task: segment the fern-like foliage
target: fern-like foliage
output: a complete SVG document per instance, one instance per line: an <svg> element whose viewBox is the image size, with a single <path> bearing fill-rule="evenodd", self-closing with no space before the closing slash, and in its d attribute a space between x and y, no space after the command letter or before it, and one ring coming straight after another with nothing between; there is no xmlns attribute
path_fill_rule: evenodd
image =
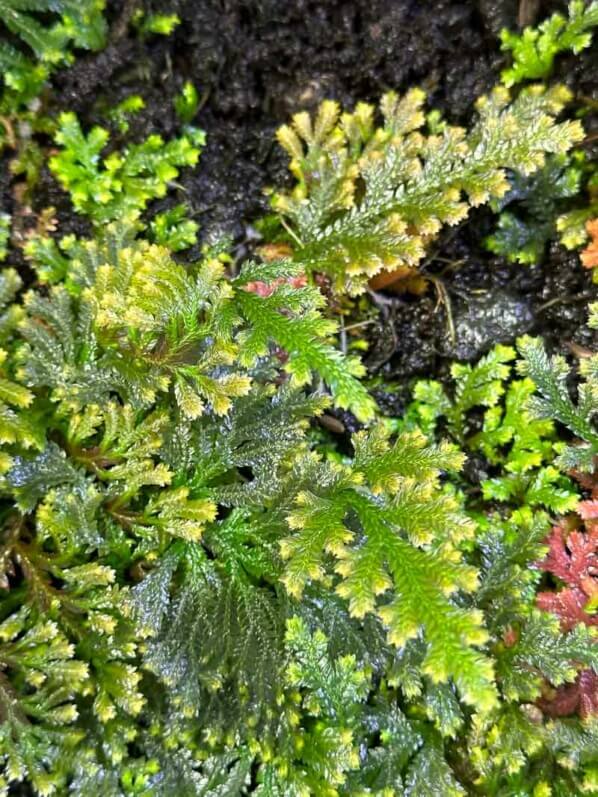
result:
<svg viewBox="0 0 598 797"><path fill-rule="evenodd" d="M0 47L0 68L5 86L9 88L10 94L2 99L2 106L28 100L35 96L48 76L52 67L71 60L71 47L93 50L101 49L105 41L106 25L103 16L104 0L11 0L0 0L0 30L4 35Z"/></svg>
<svg viewBox="0 0 598 797"><path fill-rule="evenodd" d="M359 767L359 755L355 737L360 731L358 723L370 686L368 674L357 666L356 657L349 654L332 661L325 636L321 631L311 634L301 618L293 617L287 622L286 641L290 660L285 672L285 690L292 701L279 729L282 738L273 760L261 769L256 794L265 797L311 794L335 794L345 784L348 772Z"/></svg>
<svg viewBox="0 0 598 797"><path fill-rule="evenodd" d="M358 738L373 748L367 771L372 783L393 782L376 771L377 762L387 761L395 779L422 788L437 777L459 783L443 756L442 737L455 734L464 722L460 698L483 714L495 710L498 696L482 613L473 605L478 569L465 558L474 530L439 475L460 468L463 456L449 443L430 447L420 433L405 433L393 442L382 429L355 436L353 461L340 465L316 456L306 432L307 421L327 405L324 396L305 397L297 388L315 373L342 387L350 383L342 360L321 337L330 333L319 317L320 294L306 285L294 266L248 264L234 280L225 277L223 260L213 253L188 268L174 262L164 249L108 227L104 241L66 245L49 288L31 291L11 307L5 335L11 379L30 396L28 410L41 436L32 448L16 437L4 444L10 460L0 486L9 512L2 517L3 617L19 630L7 635L5 687L17 702L55 701L62 711L47 716L41 741L23 733L23 707L10 722L14 751L2 748L8 781L28 778L39 793L63 790L68 780L90 794L102 783L116 795L127 781L159 793L199 793L211 783L246 783L249 762L255 757L262 794L302 794L328 786L353 793L359 765ZM370 651L364 647L360 662L346 648L323 669L323 637L297 622L285 631L285 619L300 612L311 625L334 615L349 634L360 636L360 624L370 627L379 673L394 669L393 682L412 695L418 681L426 718L399 755L393 748L393 722L411 727L393 699L376 721L389 732L376 740L364 718ZM46 676L48 691L32 697L23 684L36 677L29 658L14 659L13 640L34 638L50 624L65 653L49 652L46 667L76 668L68 689ZM218 756L235 751L223 777ZM40 787L29 773L35 771L50 785ZM140 758L126 747L134 739Z"/></svg>
<svg viewBox="0 0 598 797"><path fill-rule="evenodd" d="M570 249L578 248L587 238L585 224L597 212L595 166L580 150L566 155L561 154L548 158L545 166L534 175L526 176L516 173L510 174L511 189L504 197L493 202L493 208L500 212L496 231L486 239L486 246L493 252L505 256L512 262L527 264L537 262L542 255L546 242L558 234L561 243ZM552 70L555 56L564 51L571 50L576 53L590 45L593 29L598 23L598 3L575 0L569 4L569 18L557 13L535 28L528 27L520 35L505 29L501 33L502 49L511 53L513 64L501 73L503 82L507 87L523 81L547 78ZM578 194L582 184L589 195L584 203L566 203Z"/></svg>
<svg viewBox="0 0 598 797"><path fill-rule="evenodd" d="M544 168L528 178L515 174L510 177L511 188L503 198L493 204L493 209L500 212L496 231L484 241L488 249L493 253L507 257L509 261L524 264L533 264L540 261L548 241L557 235L556 226L564 200L575 197L579 192L585 169L583 154L578 152L549 157Z"/></svg>
<svg viewBox="0 0 598 797"><path fill-rule="evenodd" d="M468 214L470 208L503 196L509 188L505 168L528 176L543 165L546 153L564 153L583 135L577 122L554 123L554 116L568 99L568 92L560 86L549 90L537 86L526 89L511 103L507 89L500 88L477 102L479 119L470 132L444 124L437 133L425 132L424 93L414 89L401 98L391 91L379 104L383 123L376 127L374 107L361 102L352 113L341 113L337 104L330 101L323 103L314 121L304 111L277 132L279 141L291 157L290 168L298 183L290 194L275 193L273 203L288 230L295 257L308 272L319 271L329 275L337 289L360 292L368 279L381 272L415 267L424 255L426 246L444 224L456 224Z"/></svg>
<svg viewBox="0 0 598 797"><path fill-rule="evenodd" d="M516 351L499 345L477 364L452 366L454 386L446 389L436 382L419 382L414 389L415 398L401 426L408 428L417 425L433 438L441 427L485 463L484 469L492 477L481 481L481 496L465 480L457 484L469 491L465 504L479 525L473 557L478 566L480 586L473 596L473 605L483 613L490 640L500 699L495 710L473 722L467 732L468 760L478 773L478 786L484 794L541 793L551 787L556 794L582 793L593 777L595 737L591 719L598 659L590 624L564 625L535 606L553 612L561 592L538 595L544 566L552 569L556 557L548 552L550 518L537 507L543 506L554 512L570 511L578 505L577 491L555 466L564 446L557 439L553 420L545 415L539 418L529 404L537 388L529 377L513 379L510 371ZM562 576L566 574L568 558L565 554L559 560ZM587 514L593 511L592 501L579 504ZM563 611L571 589L563 591ZM404 683L413 685L413 676L410 672ZM591 577L583 582L591 594ZM574 567L584 568L578 555ZM573 717L578 709L584 720ZM499 506L502 518L492 510Z"/></svg>
<svg viewBox="0 0 598 797"><path fill-rule="evenodd" d="M568 18L557 12L535 28L526 27L520 35L505 29L501 33L502 50L512 53L513 64L502 72L502 80L507 87L523 81L544 79L551 73L555 57L561 52L570 51L576 54L589 46L592 38L592 29L598 25L598 4L594 1L588 3L583 0L571 0L568 9Z"/></svg>
<svg viewBox="0 0 598 797"><path fill-rule="evenodd" d="M0 749L7 783L26 778L41 795L64 789L68 778L78 778L81 761L88 761L88 784L100 770L107 783L125 776L117 764L137 729L151 694L140 691L142 666L167 688L162 697L184 724L201 711L202 725L223 743L228 735L273 723L277 684L285 659L284 634L287 603L277 542L290 532L286 520L298 491L299 462L312 463L305 427L307 419L322 412L328 399L301 395L297 387L321 377L359 414L371 413L372 402L325 337L333 330L318 312L323 298L290 268L277 277L270 266L248 265L234 281L225 274L226 258L210 252L191 268L176 263L164 248L135 238L135 231L107 227L103 241L74 241L45 251L41 266L52 285L48 290L30 291L18 301L19 279L12 269L3 273L1 329L4 361L2 375L3 542L0 551L0 591L6 644L0 652L6 740ZM188 784L199 783L207 771L189 764ZM267 280L273 289L264 297L251 287ZM151 781L151 771L140 764L140 782ZM110 748L111 763L102 762L105 745ZM43 718L30 731L29 715ZM28 683L48 686L31 694Z"/></svg>
<svg viewBox="0 0 598 797"><path fill-rule="evenodd" d="M0 213L0 262L4 261L7 254L10 235L10 224L11 218L9 214L5 213Z"/></svg>
<svg viewBox="0 0 598 797"><path fill-rule="evenodd" d="M337 592L349 601L349 611L358 618L374 611L388 628L388 640L399 647L422 634L428 648L422 668L437 683L453 678L466 702L488 709L494 702L491 665L474 649L487 639L477 613L463 610L448 597L460 589L473 590L477 581L475 571L460 561L459 544L472 535L473 528L460 514L454 500L439 489L439 470L460 468L463 456L448 445L435 449L427 448L423 436L415 434L402 436L391 446L382 432L355 437L356 456L352 472L341 468L315 471L314 483L322 486L299 492L289 523L296 531L281 543L286 566L283 581L291 593L299 597L307 582L326 578L326 553L338 561L334 568L340 576ZM371 493L361 487L360 483L371 484Z"/></svg>
<svg viewBox="0 0 598 797"><path fill-rule="evenodd" d="M63 186L70 194L75 210L89 216L93 223L100 225L125 218L135 218L151 200L164 195L170 181L177 177L181 167L196 165L204 139L203 131L189 127L181 137L165 143L160 135L152 135L140 144L131 144L121 153L115 151L105 157L101 155L109 140L108 130L96 126L85 136L74 113L66 112L61 114L55 139L62 149L50 159L50 168Z"/></svg>
<svg viewBox="0 0 598 797"><path fill-rule="evenodd" d="M527 717L545 686L560 690L597 663L586 629L563 635L557 622L535 611L535 593L548 519L527 509L476 529L443 476L459 469L464 457L452 444L429 445L421 433L406 431L393 440L383 428L355 435L353 455L340 462L317 455L307 426L329 403L323 395L306 396L298 387L291 355L286 361L246 306L271 299L284 321L297 318L298 330L317 316L317 295L291 267L251 264L232 281L223 274L224 264L213 252L189 268L173 262L161 248L134 238L134 233L107 229L105 242L74 243L62 251L64 276L12 305L4 339L12 380L32 394L28 409L40 434L39 446L28 447L17 439L4 444L10 460L2 480L0 707L6 717L0 750L7 784L25 780L37 793L191 795L259 793L263 795L391 793L465 794L479 778L488 795L506 793L521 776L537 786L550 771L555 781L576 789L591 737L569 718L538 726ZM492 380L499 395L511 351L467 377L481 398ZM574 774L558 763L564 744L581 762ZM501 446L498 426L488 430L488 457ZM328 349L314 331L315 372ZM529 433L547 446L542 424Z"/></svg>
<svg viewBox="0 0 598 797"><path fill-rule="evenodd" d="M598 170L594 163L588 164L586 183L586 188L581 206L568 210L560 215L557 220L556 225L559 235L562 244L571 250L580 248L590 237L588 229L588 223L598 216Z"/></svg>
<svg viewBox="0 0 598 797"><path fill-rule="evenodd" d="M581 379L577 388L578 399L576 404L571 398L568 387L568 378L571 370L563 356L548 357L542 341L524 336L518 344L522 359L518 365L519 370L533 381L538 392L528 400L529 411L539 419L554 419L565 425L576 438L572 445L559 445L559 455L557 463L565 470L593 471L598 453L598 435L595 424L595 417L598 411L598 355L594 355L580 362L579 372Z"/></svg>
<svg viewBox="0 0 598 797"><path fill-rule="evenodd" d="M480 103L481 122L468 133L441 123L423 134L422 93L384 97L379 129L368 105L340 118L335 104L325 103L313 126L303 114L279 135L292 153L299 185L293 195L275 200L288 237L262 262L246 261L231 276L229 256L217 245L188 265L171 256L194 239L195 229L180 206L143 223L139 216L197 156L203 136L189 126L198 106L197 93L186 86L175 109L186 126L182 137L166 144L156 137L106 155L107 133L98 127L85 134L73 114L61 115L52 170L94 227L94 240L34 238L25 249L39 280L26 294L14 269L6 268L0 284L0 793L96 795L322 797L527 793L552 782L557 793L576 793L591 776L593 729L543 706L549 692L579 691L598 664L587 625L563 632L556 618L537 611L535 597L549 520L537 507L566 508L575 499L565 479L551 469L556 437L552 423L516 413L534 389L526 379L506 385L514 352L500 347L476 367L456 366L453 392L428 383L418 401L420 432L408 420L396 437L382 426L358 432L334 458L318 451L311 425L333 401L367 423L376 407L361 381L362 365L333 348L336 326L323 315L324 298L307 277L320 269L354 292L379 269L414 266L438 229L506 188L504 167L533 172L549 152L561 153L580 135L579 125L553 121L565 97L561 90L527 89L512 104L501 90ZM480 452L497 471L505 456L509 467L472 505L455 488L465 457L455 444ZM167 31L178 17L137 16L141 31ZM116 107L111 119L123 131L140 98ZM483 500L508 509L480 520ZM21 3L20 15L36 20L37 9ZM442 426L454 442L430 441ZM58 1L39 19L48 22L58 13Z"/></svg>
<svg viewBox="0 0 598 797"><path fill-rule="evenodd" d="M318 314L324 300L318 291L303 284L278 283L268 298L260 297L250 289L255 278L271 279L272 266L248 263L233 282L225 277L226 258L208 254L192 271L174 262L165 248L132 239L130 234L109 226L105 244L89 243L67 247L74 260L69 261L53 247L51 279L69 267L68 286L56 285L48 296L29 294L25 300L31 317L21 325L25 343L18 354L29 384L52 384L51 400L78 408L107 395L116 385L136 407L149 406L159 394L171 392L182 413L190 418L199 417L207 404L219 415L228 412L232 398L249 392L252 368L277 345L286 352L281 366L294 386L305 385L316 373L329 384L341 406L348 406L363 418L371 417L374 405L363 386L351 375L363 372L356 359L344 359L326 340L336 327ZM286 274L297 274L298 268L289 264ZM47 275L48 259L42 260L42 271Z"/></svg>
<svg viewBox="0 0 598 797"><path fill-rule="evenodd" d="M575 508L579 496L570 480L562 474L554 464L560 447L552 419L535 419L533 412L524 409L536 390L530 378L509 381L512 362L515 358L515 349L499 345L475 365L454 363L451 368L454 386L451 396L447 394L439 382L419 381L414 388L415 401L409 411L417 424L429 435L434 435L438 424L444 422L453 439L472 453L482 454L488 464L488 471L495 473L481 482L483 498L517 506L543 506L557 513L562 513ZM486 408L480 425L476 414L481 408Z"/></svg>
<svg viewBox="0 0 598 797"><path fill-rule="evenodd" d="M9 358L11 335L22 317L22 309L12 302L20 288L22 283L15 269L6 268L0 275L0 446L16 443L28 448L41 447L43 438L31 417L26 411L33 401L33 394L25 387L14 380L14 364ZM0 450L0 473L5 471L10 466L11 458L5 450Z"/></svg>

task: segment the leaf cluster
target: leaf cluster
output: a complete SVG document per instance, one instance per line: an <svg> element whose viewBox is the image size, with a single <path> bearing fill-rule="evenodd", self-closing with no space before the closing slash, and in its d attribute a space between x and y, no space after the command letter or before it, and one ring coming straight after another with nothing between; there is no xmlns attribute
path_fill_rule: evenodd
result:
<svg viewBox="0 0 598 797"><path fill-rule="evenodd" d="M151 200L165 195L169 183L178 176L179 168L196 165L204 139L203 131L189 127L182 136L165 143L160 135L152 135L139 144L130 144L122 152L114 151L102 158L109 139L108 131L98 126L94 127L85 135L76 116L71 111L60 115L55 141L62 148L50 160L50 168L65 189L69 192L76 211L88 215L94 224L100 225L124 218L136 218Z"/></svg>
<svg viewBox="0 0 598 797"><path fill-rule="evenodd" d="M529 411L539 420L553 419L566 426L575 438L571 444L559 443L557 464L564 470L593 472L598 454L598 434L596 430L596 415L598 411L598 355L593 355L581 361L579 367L579 380L577 388L577 403L572 399L569 387L570 368L565 358L560 355L549 357L541 340L525 337L519 341L518 346L522 358L517 365L522 374L531 378L537 390L528 402ZM590 326L596 327L595 313L590 313Z"/></svg>
<svg viewBox="0 0 598 797"><path fill-rule="evenodd" d="M555 57L562 52L569 51L577 54L590 45L592 35L590 31L598 25L598 4L594 0L588 4L583 0L570 0L567 18L559 13L555 13L536 28L526 27L520 35L505 29L501 32L502 50L512 53L513 64L503 71L501 77L504 84L510 86L523 81L543 79L549 76L552 70Z"/></svg>
<svg viewBox="0 0 598 797"><path fill-rule="evenodd" d="M103 16L104 0L0 0L0 17L3 40L0 44L0 65L5 91L0 100L0 107L4 113L15 107L32 99L37 95L54 67L73 61L72 48L98 50L104 45L106 34L106 24Z"/></svg>
<svg viewBox="0 0 598 797"><path fill-rule="evenodd" d="M414 402L408 414L427 434L433 436L443 424L451 437L471 454L483 457L485 469L480 485L483 501L495 501L516 507L544 507L556 513L564 513L576 507L578 495L572 483L558 468L558 455L562 448L550 415L536 418L533 410L528 407L536 388L531 378L511 379L511 365L516 355L514 348L499 345L474 365L456 363L451 366L452 386L449 394L438 381L419 381L414 388Z"/></svg>
<svg viewBox="0 0 598 797"><path fill-rule="evenodd" d="M374 109L364 104L342 117L335 103L324 103L314 122L302 113L278 133L299 184L274 202L287 238L270 257L244 263L233 273L223 246L207 247L192 264L171 256L194 240L195 231L180 205L141 223L139 216L199 154L203 134L189 126L199 104L189 83L175 102L184 133L167 144L156 136L111 152L108 132L99 126L85 134L73 113L61 115L51 168L94 229L93 240L36 238L26 249L39 283L26 293L10 267L0 276L0 779L0 794L25 784L39 795L259 795L267 797L506 794L553 785L556 793L576 793L592 776L594 729L541 711L542 689L574 689L598 662L586 626L564 634L555 618L539 612L534 602L548 521L540 506L561 510L577 500L567 481L552 466L557 445L553 424L516 411L534 390L526 378L506 386L514 353L501 347L476 366L454 366L454 392L429 383L418 400L420 423L431 438L442 423L453 442L432 442L408 424L397 436L381 425L352 435L345 456L325 457L309 427L333 401L367 423L376 413L358 359L343 356L332 344L338 327L325 316L325 299L305 275L324 270L340 288L358 291L377 271L416 265L434 234L507 187L505 168L534 173L548 153L563 153L580 135L579 124L554 122L566 96L561 89L528 88L513 101L500 89L479 102L480 119L470 132L424 119L422 92L385 96L378 127ZM480 521L454 487L466 458L458 446L479 452L506 475L485 488L485 498L519 509ZM178 17L138 16L141 33L169 31ZM114 108L111 121L124 132L138 100Z"/></svg>
<svg viewBox="0 0 598 797"><path fill-rule="evenodd" d="M533 86L524 89L512 102L507 90L501 87L477 101L478 120L470 131L443 123L427 131L423 105L425 94L413 89L402 98L390 91L380 102L381 124L377 125L375 107L360 102L353 113L341 113L338 105L331 101L324 102L313 121L305 111L294 116L292 124L283 126L277 133L278 140L291 157L290 170L298 182L290 193L275 193L273 203L293 249L293 257L309 273L315 271L326 273L338 291L361 292L369 279L383 271L411 273L424 256L426 247L445 224L455 225L465 218L471 208L504 196L509 189L506 169L528 176L543 166L547 154L563 155L583 134L578 122L555 123L554 117L570 97L564 88Z"/></svg>

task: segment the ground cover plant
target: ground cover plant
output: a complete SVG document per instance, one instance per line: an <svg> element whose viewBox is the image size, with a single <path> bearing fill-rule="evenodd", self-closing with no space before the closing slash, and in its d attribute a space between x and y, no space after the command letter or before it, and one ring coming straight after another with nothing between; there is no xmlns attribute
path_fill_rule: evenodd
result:
<svg viewBox="0 0 598 797"><path fill-rule="evenodd" d="M302 94L277 132L281 169L243 235L203 220L188 182L210 162L210 92L186 75L167 48L189 36L187 5L4 1L0 116L3 138L0 274L0 794L292 796L491 795L542 797L598 793L598 557L596 541L598 369L592 334L598 327L593 275L595 247L591 99L551 77L569 50L574 59L590 52L598 5L577 0L534 26L494 36L504 58L464 119L433 108L414 81L347 103ZM437 298L443 338L456 347L465 334L448 277L463 265L450 246L461 233L473 236L476 257L501 256L483 266L533 280L555 251L570 252L568 267L585 286L578 296L543 294L537 312L574 305L577 341L523 334L537 328L499 325L500 343L485 337L471 357L446 354L439 366L401 379L376 362L372 327L383 330L395 312L418 313ZM69 81L117 58L122 45L136 59L164 57L164 80L177 89L157 106L168 122L156 128L151 91L110 89L89 104L67 101Z"/></svg>

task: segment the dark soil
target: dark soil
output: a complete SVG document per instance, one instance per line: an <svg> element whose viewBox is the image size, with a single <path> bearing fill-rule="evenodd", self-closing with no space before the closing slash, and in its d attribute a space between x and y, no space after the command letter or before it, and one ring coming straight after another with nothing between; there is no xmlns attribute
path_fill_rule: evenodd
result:
<svg viewBox="0 0 598 797"><path fill-rule="evenodd" d="M128 0L110 5L111 43L101 54L84 56L54 79L56 107L74 109L85 123L104 122L102 111L132 93L142 94L147 107L135 118L129 135L140 138L152 132L175 136L178 128L171 101L186 80L192 80L203 98L197 122L207 132L208 142L197 169L182 174L176 201L186 200L201 225L203 240L229 234L241 256L254 238L251 223L269 209L264 188L287 180L285 158L273 143L274 129L298 109L315 107L326 96L351 106L358 100L374 101L386 90L421 85L428 93L430 106L440 108L452 122L469 123L475 99L495 83L504 61L495 37L502 26L517 27L520 0L273 0L156 0L153 9L177 13L183 21L172 36L141 40L126 24L137 3ZM513 266L483 250L481 238L493 229L493 216L487 209L475 213L466 224L441 236L425 267L440 280L449 301L440 304L433 284L426 296L397 298L382 306L379 322L365 328L372 344L366 361L372 373L403 387L409 377L443 375L451 358L474 359L498 341L509 341L525 331L545 336L552 348L564 350L570 340L586 347L592 343L585 322L587 298L593 288L577 257L554 244L542 263L533 267ZM598 100L598 60L595 49L577 58L560 59L557 76L581 95ZM66 197L47 172L38 191L40 205L56 205L62 233L85 230L82 220L72 214ZM541 2L542 17L565 3ZM447 303L451 309L455 339L449 334ZM388 411L397 411L397 401L388 397ZM533 16L534 2L525 4Z"/></svg>

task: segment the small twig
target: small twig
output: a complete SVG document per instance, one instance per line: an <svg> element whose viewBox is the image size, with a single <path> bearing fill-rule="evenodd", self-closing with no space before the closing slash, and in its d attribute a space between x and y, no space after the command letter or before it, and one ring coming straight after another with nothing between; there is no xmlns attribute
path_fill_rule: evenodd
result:
<svg viewBox="0 0 598 797"><path fill-rule="evenodd" d="M466 222L462 221L451 229L450 233L441 241L439 241L439 246L420 264L419 269L421 271L425 269L429 265L436 260L439 259L438 254L446 245L452 241ZM456 263L459 261L452 261Z"/></svg>
<svg viewBox="0 0 598 797"><path fill-rule="evenodd" d="M345 332L356 329L360 328L376 323L376 319L370 319L359 322L354 323L348 326L344 327Z"/></svg>
<svg viewBox="0 0 598 797"><path fill-rule="evenodd" d="M303 248L303 243L294 231L287 223L282 217L281 219L281 223L284 228L289 234L293 238L300 248Z"/></svg>
<svg viewBox="0 0 598 797"><path fill-rule="evenodd" d="M563 297L556 297L548 301L543 304L538 308L537 312L542 312L548 308L557 304L561 303L570 304L579 302L584 301L591 298L591 294L587 292L583 292L577 296Z"/></svg>
<svg viewBox="0 0 598 797"><path fill-rule="evenodd" d="M521 29L533 25L537 16L540 5L540 0L520 0L518 12L518 27Z"/></svg>
<svg viewBox="0 0 598 797"><path fill-rule="evenodd" d="M466 262L465 258L458 259L456 260L436 255L432 262L438 262L445 263L452 267L456 266L461 265Z"/></svg>
<svg viewBox="0 0 598 797"><path fill-rule="evenodd" d="M437 308L439 304L443 304L445 308L447 319L447 325L451 344L454 348L456 340L456 335L452 311L452 305L449 294L443 281L439 277L431 276L427 276L433 283L437 292L438 300Z"/></svg>
<svg viewBox="0 0 598 797"><path fill-rule="evenodd" d="M346 355L347 351L347 341L346 332L344 324L344 317L340 314L340 341L342 353Z"/></svg>
<svg viewBox="0 0 598 797"><path fill-rule="evenodd" d="M208 85L208 88L203 92L198 104L196 113L200 112L207 102L210 96L212 91L212 87Z"/></svg>
<svg viewBox="0 0 598 797"><path fill-rule="evenodd" d="M565 341L564 345L573 354L578 358L587 359L591 358L593 356L593 352L589 349L578 344L573 341Z"/></svg>

